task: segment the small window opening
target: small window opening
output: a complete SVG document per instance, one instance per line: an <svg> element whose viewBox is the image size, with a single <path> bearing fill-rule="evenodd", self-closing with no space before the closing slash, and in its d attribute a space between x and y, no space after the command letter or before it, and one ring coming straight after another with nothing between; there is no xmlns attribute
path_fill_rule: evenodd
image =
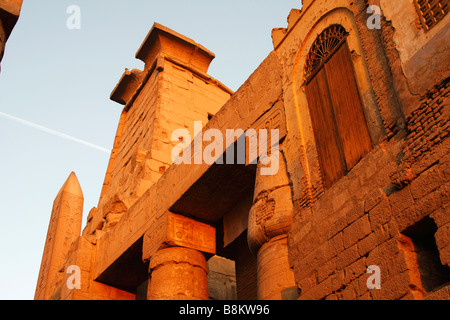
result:
<svg viewBox="0 0 450 320"><path fill-rule="evenodd" d="M419 283L412 284L421 289L422 287L425 293L433 291L450 282L450 267L441 264L439 252L435 239L435 234L438 228L433 219L426 217L404 231L400 240L400 244L405 252L408 265L413 274L411 278ZM414 277L414 272L418 276Z"/></svg>
<svg viewBox="0 0 450 320"><path fill-rule="evenodd" d="M424 28L428 31L434 26L441 20L443 19L450 10L450 0L414 0L415 5L421 22Z"/></svg>

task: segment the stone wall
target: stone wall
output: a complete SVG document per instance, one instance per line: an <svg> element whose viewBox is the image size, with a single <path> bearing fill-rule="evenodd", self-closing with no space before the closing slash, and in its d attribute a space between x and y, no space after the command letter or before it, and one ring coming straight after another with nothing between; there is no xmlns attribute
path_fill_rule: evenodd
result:
<svg viewBox="0 0 450 320"><path fill-rule="evenodd" d="M409 163L414 163L422 158L423 155L433 147L439 144L449 135L450 129L448 120L449 116L448 104L449 88L449 82L450 78L447 78L438 84L430 91L421 97L421 102L420 107L413 112L407 119L408 131L405 153Z"/></svg>
<svg viewBox="0 0 450 320"><path fill-rule="evenodd" d="M449 213L449 195L447 170L449 158L448 141L433 151L443 156L439 161L422 173L408 185L401 189L393 186L390 179L391 173L396 171L396 162L402 151L401 142L392 142L381 145L370 154L347 176L338 183L334 189L326 193L310 208L304 209L296 216L289 238L291 260L302 299L396 299L416 297L411 285L417 278L417 274L408 265L408 259L401 245L402 232L429 215L439 227L435 235L440 256L441 264L449 265L449 245L450 238L448 233ZM378 265L381 269L382 289L369 291L366 283L369 276L366 272L369 265ZM448 288L444 288L443 296L448 298ZM421 297L427 293L419 290Z"/></svg>
<svg viewBox="0 0 450 320"><path fill-rule="evenodd" d="M284 69L283 78L284 104L286 111L288 134L280 149L286 160L294 206L294 218L288 237L289 257L301 299L449 299L448 282L449 220L448 201L449 118L448 78L441 78L449 63L437 56L444 65L439 66L440 77L436 78L433 69L426 70L421 93L409 86L418 79L405 76L405 66L418 58L417 53L426 46L432 52L448 18L434 31L425 35L423 30L405 32L405 37L420 36L421 46L417 48L408 48L408 39L400 39L404 28L419 28L414 10L407 10L405 15L396 14L386 1L374 2L386 12L382 17L380 30L368 30L366 23L368 18L366 1L316 1L307 2L300 13L291 12L288 29L276 32L275 50ZM347 40L352 56L355 74L374 147L347 175L326 191L323 187L303 78L303 66L312 43L320 32L333 23L342 24L349 33ZM382 290L370 290L366 284L370 274L365 272L372 264L381 268ZM400 7L411 5L410 1L402 1ZM442 275L430 280L431 273Z"/></svg>
<svg viewBox="0 0 450 320"><path fill-rule="evenodd" d="M214 256L207 261L208 273L208 280L209 300L236 300L236 279L235 262L218 256Z"/></svg>
<svg viewBox="0 0 450 320"><path fill-rule="evenodd" d="M414 263L402 244L405 231L427 217L431 218L438 227L434 235L438 251L434 252L440 259L440 264L450 266L449 255L450 242L449 179L448 169L450 157L450 141L447 134L442 134L448 126L448 91L445 84L439 84L424 97L423 107L408 122L408 126L411 130L406 139L402 138L383 143L376 148L365 158L343 179L327 192L310 208L303 209L296 217L290 235L291 260L303 299L392 299L434 297L449 298L448 286L434 292L427 292L423 287L420 272L412 267ZM439 118L441 111L443 119L436 132L440 143L431 143L437 138L431 138L427 141L420 136L435 137L428 130L420 135L417 132L418 120L434 104L435 113L429 112L428 117L434 119L433 114ZM378 265L382 272L382 289L369 291L366 283L369 276L366 272L369 265ZM399 162L408 163L407 168L399 173L397 166ZM417 151L408 156L417 144L423 145ZM446 106L444 113L439 106ZM413 154L418 157L411 158Z"/></svg>

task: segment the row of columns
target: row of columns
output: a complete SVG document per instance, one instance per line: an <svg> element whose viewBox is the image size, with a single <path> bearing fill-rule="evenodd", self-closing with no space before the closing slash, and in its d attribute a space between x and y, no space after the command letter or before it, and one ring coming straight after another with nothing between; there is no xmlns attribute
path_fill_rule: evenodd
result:
<svg viewBox="0 0 450 320"><path fill-rule="evenodd" d="M258 164L253 205L249 213L248 228L248 244L250 249L257 257L257 300L268 300L296 299L296 289L293 271L289 265L288 256L287 233L291 224L293 208L289 183L285 168L285 163L281 159L278 174L271 176L263 176L259 174L262 165ZM184 241L182 246L165 246L151 255L149 267L149 281L147 295L148 300L205 300L209 299L206 260L204 253L197 249L198 245L194 243L190 248ZM197 221L191 220L191 228L195 233ZM175 232L174 237L181 232ZM166 243L173 243L173 241L166 241ZM183 216L183 220L189 219Z"/></svg>

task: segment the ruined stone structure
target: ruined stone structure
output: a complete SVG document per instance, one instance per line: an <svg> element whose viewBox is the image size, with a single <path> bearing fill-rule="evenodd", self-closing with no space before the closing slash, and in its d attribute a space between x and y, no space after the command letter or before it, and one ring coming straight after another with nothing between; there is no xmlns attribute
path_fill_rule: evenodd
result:
<svg viewBox="0 0 450 320"><path fill-rule="evenodd" d="M83 195L75 175L71 174L55 200L36 291L36 299L414 299L450 299L450 239L449 38L449 1L383 0L369 2L361 0L305 0L301 10L293 9L288 16L288 28L273 29L272 35L274 49L235 94L206 73L214 54L192 40L158 24L154 25L135 57L146 63L144 70L127 70L111 95L111 99L124 105L98 206L90 211L85 229L81 232ZM269 139L269 155L279 154L278 170L268 175L262 173L268 165L261 156L258 161L232 162L240 141L252 138L243 134L252 129L278 129L278 140ZM183 128L188 129L194 141L181 152L191 151L193 160L213 143L205 136L209 129L218 129L226 138L228 129L243 129L222 145L216 155L228 161L173 164L172 152L180 142L172 133ZM374 265L381 273L381 287L372 288L367 284ZM79 286L74 279L73 265L79 269ZM203 128L196 127L195 121L203 122Z"/></svg>
<svg viewBox="0 0 450 320"><path fill-rule="evenodd" d="M0 0L0 63L4 54L6 43L16 23L17 23L22 5L22 0Z"/></svg>

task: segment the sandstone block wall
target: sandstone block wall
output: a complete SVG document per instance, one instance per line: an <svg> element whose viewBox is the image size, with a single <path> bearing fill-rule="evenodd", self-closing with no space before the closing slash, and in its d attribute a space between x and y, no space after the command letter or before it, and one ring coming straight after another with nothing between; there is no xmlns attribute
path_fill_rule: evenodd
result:
<svg viewBox="0 0 450 320"><path fill-rule="evenodd" d="M218 256L215 256L208 260L207 264L208 270L208 281L209 299L214 300L236 300L236 276L235 265L234 261L223 258Z"/></svg>
<svg viewBox="0 0 450 320"><path fill-rule="evenodd" d="M386 14L382 15L381 30L368 30L367 25L367 3L363 1L326 1L316 0L305 3L301 13L294 20L290 19L288 28L282 32L276 30L274 36L275 49L283 67L284 101L287 117L288 135L281 148L287 163L295 211L288 239L290 265L294 270L296 283L302 299L448 299L450 278L448 256L449 200L447 171L449 155L449 118L448 75L441 71L448 68L448 61L439 56L439 77L431 70L422 73L424 86L417 86L417 78L405 76L405 69L419 57L422 48L429 46L427 50L431 52L448 20L444 20L436 30L425 35L422 29L404 31L415 26L417 14L396 16L394 8L383 1L376 2ZM351 51L355 74L374 147L347 175L327 190L323 188L307 101L304 94L303 67L310 45L321 31L335 22L343 25L349 33L347 41ZM381 268L382 289L370 290L366 284L370 274L365 273L371 264ZM420 36L421 47L411 47L409 41ZM408 1L401 1L400 9L412 4Z"/></svg>
<svg viewBox="0 0 450 320"><path fill-rule="evenodd" d="M354 170L320 198L311 208L301 210L295 218L290 238L291 260L301 292L301 299L377 299L448 298L448 272L442 283L434 287L427 283L427 266L435 265L439 269L449 268L449 244L450 202L448 169L450 157L450 139L444 137L439 144L429 143L413 130L419 127L416 119L420 118L413 115L408 123L411 131L406 138L394 139L380 145L358 164ZM404 243L408 237L408 229L417 225L427 217L431 218L436 226L428 235L435 238L437 248L426 253L433 255L422 262L419 248L413 246L413 256L409 255ZM441 110L438 105L446 105L442 127L448 127L448 88L446 84L440 84L423 98L424 102L415 114L422 114L435 102L436 110ZM369 290L366 283L369 276L366 271L370 265L380 266L382 273L382 290ZM403 157L408 163L406 172L398 173L397 162ZM427 131L426 137L435 132L439 138L444 130ZM428 117L432 119L437 115L430 112Z"/></svg>

